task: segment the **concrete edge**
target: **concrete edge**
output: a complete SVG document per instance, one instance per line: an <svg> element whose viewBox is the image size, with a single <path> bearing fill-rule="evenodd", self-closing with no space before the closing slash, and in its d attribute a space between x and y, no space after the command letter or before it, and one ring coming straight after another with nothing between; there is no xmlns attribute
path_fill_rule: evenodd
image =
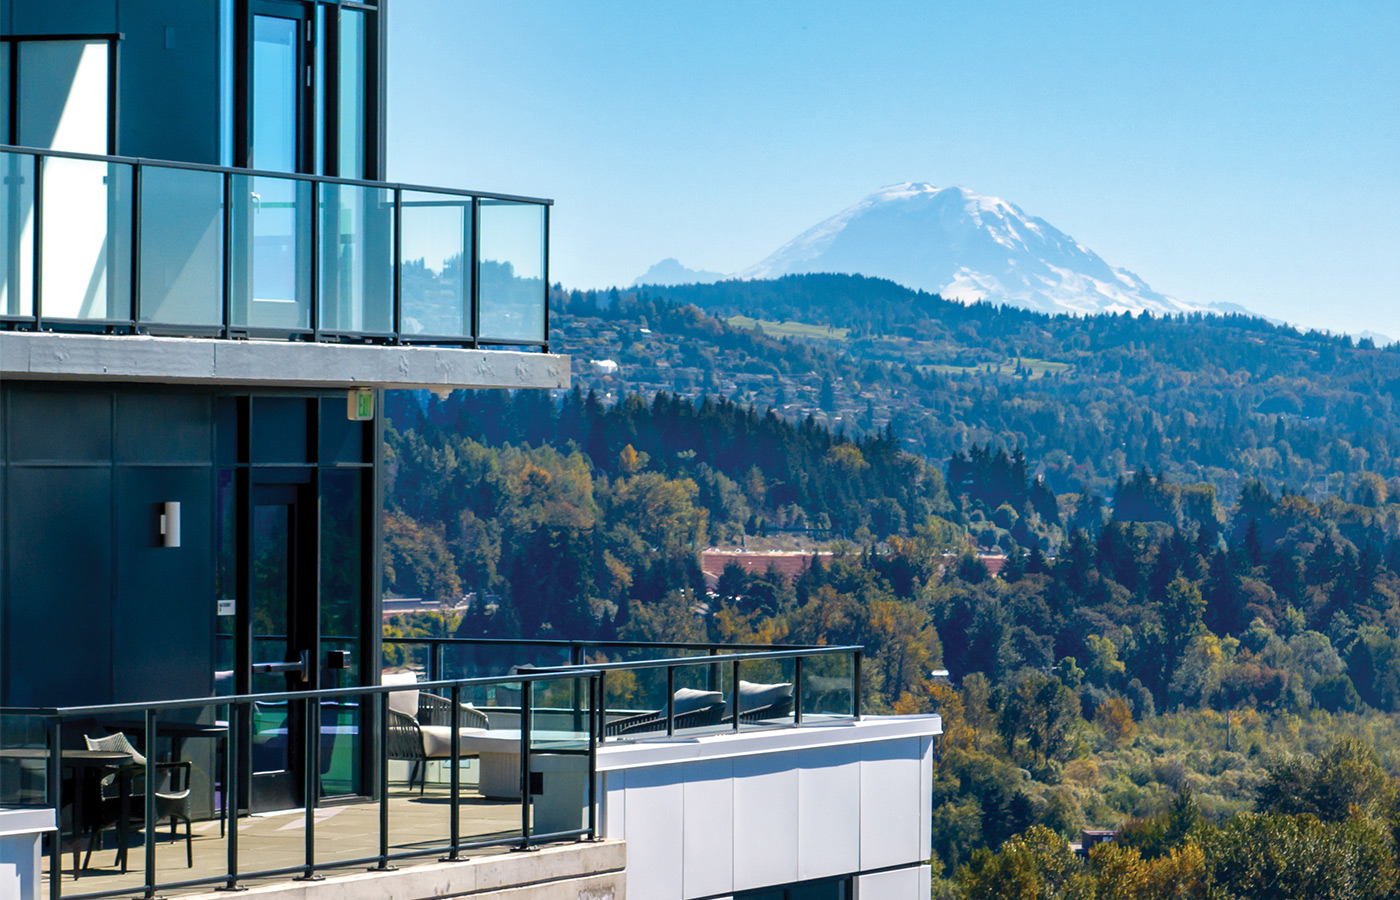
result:
<svg viewBox="0 0 1400 900"><path fill-rule="evenodd" d="M601 744L598 750L597 767L598 773L703 760L719 759L841 745L941 735L941 715L911 716L868 717L859 721L783 728L763 731L704 735L688 739L660 738L623 744Z"/></svg>
<svg viewBox="0 0 1400 900"><path fill-rule="evenodd" d="M379 900L414 900L485 895L517 898L547 897L561 885L605 879L625 879L626 857L625 842L620 840L547 845L528 852L505 852L449 863L410 864L391 872L325 869L324 880L312 882L285 882L253 886L235 896L276 900L346 900L360 898ZM231 895L214 891L187 896L189 900L223 900Z"/></svg>
<svg viewBox="0 0 1400 900"><path fill-rule="evenodd" d="M0 379L30 379L331 388L366 387L445 390L477 388L568 388L572 382L569 357L537 352L453 348L197 338L175 338L134 335L65 334L42 332L0 332Z"/></svg>

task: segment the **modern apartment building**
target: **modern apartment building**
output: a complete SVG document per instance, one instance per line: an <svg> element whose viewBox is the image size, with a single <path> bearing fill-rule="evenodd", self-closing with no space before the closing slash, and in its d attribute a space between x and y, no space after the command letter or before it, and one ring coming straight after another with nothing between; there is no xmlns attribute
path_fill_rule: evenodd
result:
<svg viewBox="0 0 1400 900"><path fill-rule="evenodd" d="M657 647L539 642L399 641L406 664L386 668L381 626L382 392L387 389L566 388L569 360L549 351L549 201L509 194L385 182L386 0L4 0L0 6L0 808L0 896L188 896L253 886L275 897L400 897L899 898L928 896L929 766L938 717L862 717L858 648Z"/></svg>

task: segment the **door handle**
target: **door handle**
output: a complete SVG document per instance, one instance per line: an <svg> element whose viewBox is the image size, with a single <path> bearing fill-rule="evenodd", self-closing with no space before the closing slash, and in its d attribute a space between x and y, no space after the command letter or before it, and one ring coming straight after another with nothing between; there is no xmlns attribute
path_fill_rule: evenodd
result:
<svg viewBox="0 0 1400 900"><path fill-rule="evenodd" d="M251 666L254 674L284 673L297 673L302 682L310 681L310 653L307 649L299 652L299 660L283 662L255 663Z"/></svg>

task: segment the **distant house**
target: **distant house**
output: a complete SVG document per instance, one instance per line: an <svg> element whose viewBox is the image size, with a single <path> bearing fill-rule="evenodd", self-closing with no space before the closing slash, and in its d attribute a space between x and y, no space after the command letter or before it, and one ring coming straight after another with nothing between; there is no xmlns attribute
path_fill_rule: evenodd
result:
<svg viewBox="0 0 1400 900"><path fill-rule="evenodd" d="M707 589L714 590L725 568L732 562L751 575L764 575L771 570L778 572L792 584L808 570L814 557L830 558L833 554L828 551L812 552L788 551L755 552L708 549L701 553L701 563Z"/></svg>

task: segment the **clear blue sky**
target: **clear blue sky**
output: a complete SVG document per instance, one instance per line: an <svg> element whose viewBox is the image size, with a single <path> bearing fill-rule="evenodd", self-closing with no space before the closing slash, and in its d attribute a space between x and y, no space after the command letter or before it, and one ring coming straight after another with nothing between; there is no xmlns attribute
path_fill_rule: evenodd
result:
<svg viewBox="0 0 1400 900"><path fill-rule="evenodd" d="M758 261L796 234L884 185L907 180L962 186L1014 202L1167 293L1195 302L1231 301L1289 321L1355 332L1370 328L1400 339L1400 2L923 2L496 0L393 0L390 15L389 175L393 179L554 197L552 278L576 288L626 283L669 255L692 267L730 273Z"/></svg>

